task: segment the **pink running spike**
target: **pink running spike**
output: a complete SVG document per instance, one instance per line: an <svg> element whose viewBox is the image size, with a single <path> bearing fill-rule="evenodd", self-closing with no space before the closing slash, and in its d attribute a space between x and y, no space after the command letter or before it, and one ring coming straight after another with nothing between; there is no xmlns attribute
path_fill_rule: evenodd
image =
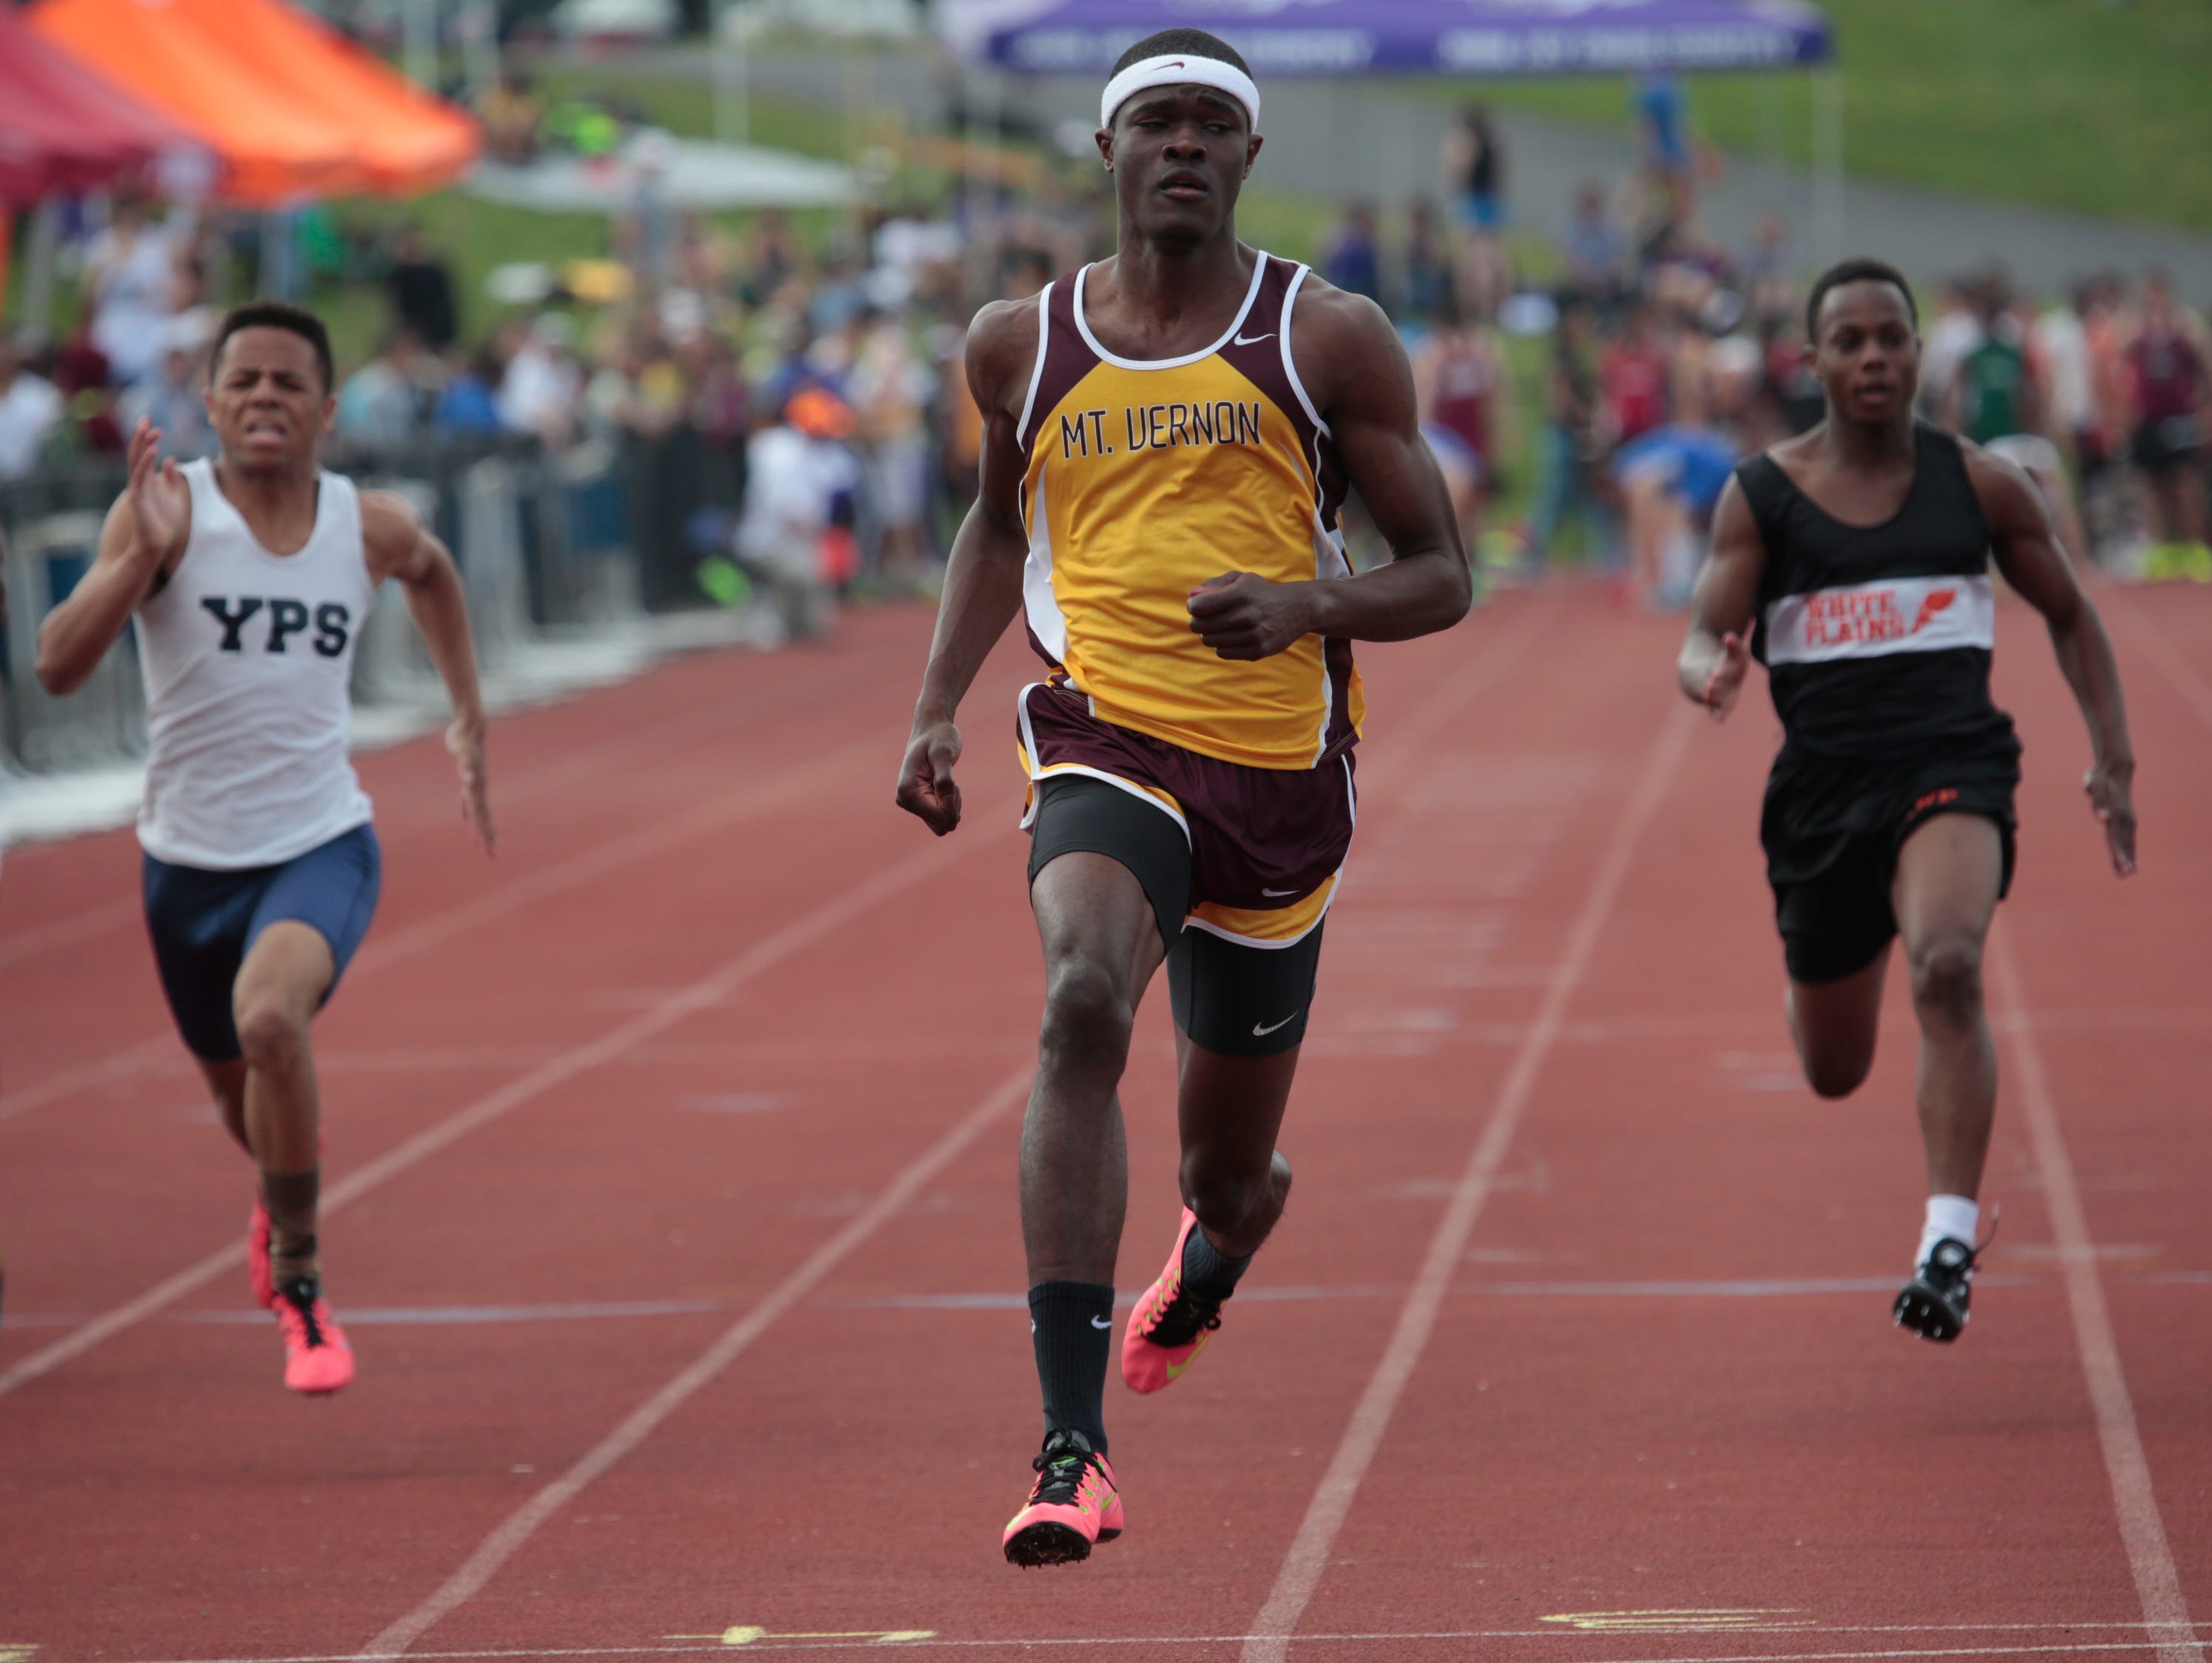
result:
<svg viewBox="0 0 2212 1663"><path fill-rule="evenodd" d="M1164 1270L1137 1302L1126 1327L1121 1360L1122 1377L1129 1388L1140 1393L1156 1393L1181 1376L1211 1338L1214 1323L1200 1326L1194 1338L1183 1344L1164 1345L1151 1338L1182 1289L1183 1248L1189 1235L1199 1221L1188 1207L1182 1210L1180 1227Z"/></svg>
<svg viewBox="0 0 2212 1663"><path fill-rule="evenodd" d="M338 1391L355 1378L355 1362L349 1341L313 1282L303 1278L277 1290L272 1304L286 1346L285 1386L306 1395L327 1395Z"/></svg>
<svg viewBox="0 0 2212 1663"><path fill-rule="evenodd" d="M1027 1503L1006 1526L1001 1542L1007 1561L1024 1568L1080 1562L1087 1557L1094 1543L1111 1541L1123 1533L1126 1514L1107 1459L1066 1434L1054 1433L1035 1464L1038 1475Z"/></svg>

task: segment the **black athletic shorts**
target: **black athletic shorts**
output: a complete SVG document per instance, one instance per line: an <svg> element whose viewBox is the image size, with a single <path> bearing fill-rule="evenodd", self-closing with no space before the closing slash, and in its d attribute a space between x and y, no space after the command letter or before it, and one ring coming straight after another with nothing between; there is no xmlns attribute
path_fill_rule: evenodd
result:
<svg viewBox="0 0 2212 1663"><path fill-rule="evenodd" d="M2016 859L2014 793L2020 778L2018 743L2008 736L2000 742L1897 761L1844 760L1785 750L1777 757L1765 791L1760 832L1790 977L1805 985L1836 981L1871 964L1898 932L1890 896L1899 848L1923 822L1942 813L1966 813L1989 818L2000 828L2003 853L2002 893L2008 892Z"/></svg>
<svg viewBox="0 0 2212 1663"><path fill-rule="evenodd" d="M1325 919L1318 920L1298 939L1281 946L1259 946L1226 938L1191 919L1194 862L1191 843L1182 825L1159 805L1121 786L1088 774L1062 773L1036 780L1028 875L1031 882L1054 858L1077 851L1103 853L1127 867L1144 888L1165 942L1172 1012L1177 1027L1200 1049L1232 1056L1264 1056L1291 1050L1303 1041L1314 995Z"/></svg>
<svg viewBox="0 0 2212 1663"><path fill-rule="evenodd" d="M2196 465L2204 447L2204 435L2196 416L2184 416L2142 424L2131 435L2130 456L2136 467L2147 474L2160 475Z"/></svg>

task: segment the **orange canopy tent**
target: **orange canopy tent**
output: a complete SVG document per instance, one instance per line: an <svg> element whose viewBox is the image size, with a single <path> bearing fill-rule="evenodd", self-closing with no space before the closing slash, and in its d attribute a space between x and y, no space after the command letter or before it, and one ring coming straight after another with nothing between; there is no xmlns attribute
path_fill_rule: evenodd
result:
<svg viewBox="0 0 2212 1663"><path fill-rule="evenodd" d="M410 195L451 184L468 170L480 149L480 130L471 116L423 89L319 20L280 0L172 0L177 10L273 82L297 87L326 115L343 123L356 136L354 150L374 191L395 196Z"/></svg>
<svg viewBox="0 0 2212 1663"><path fill-rule="evenodd" d="M313 198L368 191L404 195L448 183L474 160L477 132L469 119L277 0L40 0L28 15L38 33L202 142L222 162L218 195L238 206L271 208Z"/></svg>

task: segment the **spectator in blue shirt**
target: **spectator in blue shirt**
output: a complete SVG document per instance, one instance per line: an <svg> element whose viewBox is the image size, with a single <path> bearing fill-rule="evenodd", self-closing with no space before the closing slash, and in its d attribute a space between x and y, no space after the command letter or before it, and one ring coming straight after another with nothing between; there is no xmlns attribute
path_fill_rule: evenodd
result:
<svg viewBox="0 0 2212 1663"><path fill-rule="evenodd" d="M1379 301L1381 294L1380 254L1374 210L1369 203L1356 201L1346 209L1343 218L1330 234L1320 274L1336 288Z"/></svg>

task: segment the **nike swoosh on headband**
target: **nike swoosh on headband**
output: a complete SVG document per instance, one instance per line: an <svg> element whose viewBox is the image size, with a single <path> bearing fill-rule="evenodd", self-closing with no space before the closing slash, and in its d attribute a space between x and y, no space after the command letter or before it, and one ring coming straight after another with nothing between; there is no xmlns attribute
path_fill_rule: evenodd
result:
<svg viewBox="0 0 2212 1663"><path fill-rule="evenodd" d="M1212 58L1182 59L1157 57L1135 63L1112 76L1102 92L1100 126L1111 127L1115 115L1122 104L1139 93L1162 85L1198 84L1227 94L1243 106L1252 129L1257 130L1260 117L1260 94L1253 77L1232 64Z"/></svg>

